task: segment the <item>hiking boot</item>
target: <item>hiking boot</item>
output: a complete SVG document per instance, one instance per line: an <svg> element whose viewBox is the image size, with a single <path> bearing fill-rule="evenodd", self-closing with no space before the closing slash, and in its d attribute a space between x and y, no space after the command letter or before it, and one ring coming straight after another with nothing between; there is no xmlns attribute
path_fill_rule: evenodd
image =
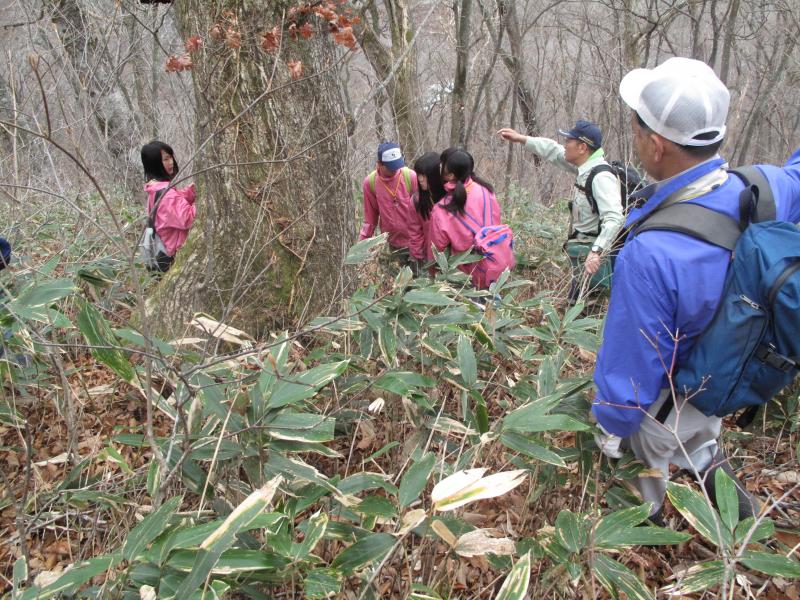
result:
<svg viewBox="0 0 800 600"><path fill-rule="evenodd" d="M740 521L749 517L754 517L759 514L761 506L759 500L753 495L746 490L743 483L739 480L721 449L719 449L713 459L710 467L705 471L700 473L702 483L712 502L714 507L718 509L716 494L715 477L716 471L720 469L729 476L734 483L736 489L739 507L739 517Z"/></svg>
<svg viewBox="0 0 800 600"><path fill-rule="evenodd" d="M649 516L647 520L639 526L650 526L650 525L664 528L668 527L668 526L664 518L664 506L662 505L656 512Z"/></svg>
<svg viewBox="0 0 800 600"><path fill-rule="evenodd" d="M573 277L570 284L570 288L567 295L568 303L570 307L575 305L579 299L580 295L581 287L579 280L575 277Z"/></svg>

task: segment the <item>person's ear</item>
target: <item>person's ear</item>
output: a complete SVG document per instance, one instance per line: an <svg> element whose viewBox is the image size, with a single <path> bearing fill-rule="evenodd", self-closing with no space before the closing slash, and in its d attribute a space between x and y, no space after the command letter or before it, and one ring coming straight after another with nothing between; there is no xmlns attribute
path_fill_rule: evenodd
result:
<svg viewBox="0 0 800 600"><path fill-rule="evenodd" d="M662 161L666 152L666 141L664 138L653 132L649 132L648 136L653 150L652 155L655 161L660 162Z"/></svg>

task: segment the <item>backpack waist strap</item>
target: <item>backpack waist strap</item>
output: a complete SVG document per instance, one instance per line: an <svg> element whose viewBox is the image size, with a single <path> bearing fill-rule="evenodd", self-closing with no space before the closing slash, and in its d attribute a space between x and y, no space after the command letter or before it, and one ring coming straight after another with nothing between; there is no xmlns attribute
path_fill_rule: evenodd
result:
<svg viewBox="0 0 800 600"><path fill-rule="evenodd" d="M797 357L792 358L784 356L778 352L772 347L761 344L755 349L755 356L763 362L785 373L789 373L800 368Z"/></svg>

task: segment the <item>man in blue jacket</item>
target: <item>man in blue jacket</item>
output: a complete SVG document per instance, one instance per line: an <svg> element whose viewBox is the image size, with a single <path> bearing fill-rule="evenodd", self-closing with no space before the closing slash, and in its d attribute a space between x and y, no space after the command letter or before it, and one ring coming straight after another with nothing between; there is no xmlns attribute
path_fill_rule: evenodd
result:
<svg viewBox="0 0 800 600"><path fill-rule="evenodd" d="M595 437L606 455L618 457L620 441L658 475L640 478L635 482L645 501L653 502L652 518L659 521L671 464L691 470L713 492L714 469L721 468L732 473L717 443L722 419L706 416L688 403L679 401L662 425L655 417L665 402L673 403L668 374L679 370L690 349L713 317L721 298L731 252L678 232L650 230L628 240L617 258L608 314L594 376L597 392L592 409L602 432ZM655 182L642 193L648 202L628 216L626 227L649 214L667 199L696 203L739 220L739 195L745 185L738 177L727 174L727 162L717 154L725 135L730 93L710 67L699 61L673 57L654 69L634 69L620 83L620 97L630 107L635 149L643 166ZM778 221L800 221L800 149L782 167L758 166L768 179L775 197ZM756 506L739 483L740 511L744 516Z"/></svg>
<svg viewBox="0 0 800 600"><path fill-rule="evenodd" d="M4 238L0 237L0 270L4 269L10 263L11 257L11 246L9 242Z"/></svg>

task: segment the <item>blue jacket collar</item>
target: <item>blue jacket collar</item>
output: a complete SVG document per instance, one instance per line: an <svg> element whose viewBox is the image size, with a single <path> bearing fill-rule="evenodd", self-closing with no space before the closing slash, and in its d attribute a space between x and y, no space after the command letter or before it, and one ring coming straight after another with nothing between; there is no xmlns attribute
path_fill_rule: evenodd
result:
<svg viewBox="0 0 800 600"><path fill-rule="evenodd" d="M627 227L653 212L665 200L697 179L723 166L726 162L722 157L715 157L683 172L669 179L649 185L635 194L636 198L646 198L645 204L638 208L631 210L626 220L625 226Z"/></svg>

